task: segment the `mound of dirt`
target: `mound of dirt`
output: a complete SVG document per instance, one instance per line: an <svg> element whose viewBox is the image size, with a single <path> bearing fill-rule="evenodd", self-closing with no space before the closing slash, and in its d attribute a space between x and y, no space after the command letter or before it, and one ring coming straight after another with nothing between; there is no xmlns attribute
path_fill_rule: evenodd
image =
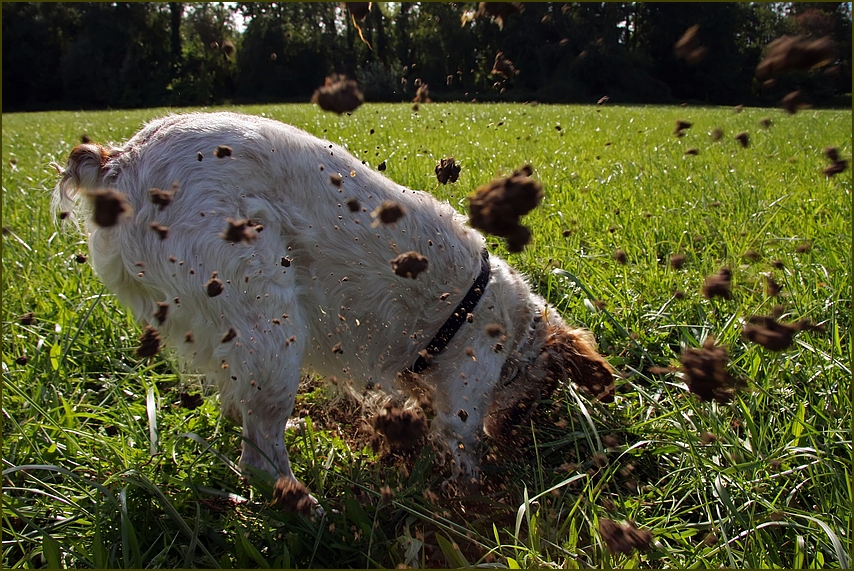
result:
<svg viewBox="0 0 854 571"><path fill-rule="evenodd" d="M421 409L404 409L388 404L374 417L372 425L375 432L383 436L390 451L394 453L408 453L425 446L429 425L426 417Z"/></svg>
<svg viewBox="0 0 854 571"><path fill-rule="evenodd" d="M273 490L273 500L272 505L281 507L284 511L302 514L303 515L310 515L314 503L307 488L301 483L294 479L290 478L280 477L276 483Z"/></svg>
<svg viewBox="0 0 854 571"><path fill-rule="evenodd" d="M341 114L354 111L364 102L364 97L355 81L340 75L334 75L326 78L324 85L316 90L310 99L311 103L316 103L321 109Z"/></svg>
<svg viewBox="0 0 854 571"><path fill-rule="evenodd" d="M639 530L632 520L628 520L623 524L618 524L612 520L603 517L599 522L599 531L606 544L606 546L610 553L615 554L619 553L626 554L631 553L633 549L644 550L648 550L652 541L652 535L650 531L646 530Z"/></svg>
<svg viewBox="0 0 854 571"><path fill-rule="evenodd" d="M460 173L461 167L455 163L455 159L452 157L448 157L440 160L440 161L435 168L435 172L437 179L440 184L446 184L449 182L457 182Z"/></svg>
<svg viewBox="0 0 854 571"><path fill-rule="evenodd" d="M836 53L834 42L828 37L824 37L811 41L798 36L791 36L785 35L769 43L765 58L761 60L756 69L756 77L761 80L770 79L789 71L803 71L830 63L835 59Z"/></svg>
<svg viewBox="0 0 854 571"><path fill-rule="evenodd" d="M390 261L393 272L399 276L415 279L419 274L427 269L428 265L428 258L414 251L410 251L405 253L401 254Z"/></svg>
<svg viewBox="0 0 854 571"><path fill-rule="evenodd" d="M708 54L708 50L705 46L701 44L698 33L699 29L699 25L694 25L686 31L674 46L674 51L677 59L683 59L690 65L695 65L701 62Z"/></svg>
<svg viewBox="0 0 854 571"><path fill-rule="evenodd" d="M714 400L719 403L724 404L731 402L735 391L746 386L745 382L730 375L726 369L728 358L727 351L722 347L716 346L714 337L708 336L701 349L687 348L680 358L683 373L690 392L696 395L701 401L709 401Z"/></svg>
<svg viewBox="0 0 854 571"><path fill-rule="evenodd" d="M480 187L469 198L471 226L497 236L506 238L508 250L512 252L521 252L525 245L530 242L531 232L519 223L519 218L532 210L542 201L544 195L541 184L530 178L534 170L530 165L526 165L508 177L495 180L488 184Z"/></svg>

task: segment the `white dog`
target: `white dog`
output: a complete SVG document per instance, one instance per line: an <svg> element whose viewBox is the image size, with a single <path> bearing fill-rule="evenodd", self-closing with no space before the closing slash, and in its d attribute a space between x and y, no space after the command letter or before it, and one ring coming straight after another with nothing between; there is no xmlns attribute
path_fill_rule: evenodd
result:
<svg viewBox="0 0 854 571"><path fill-rule="evenodd" d="M152 324L185 361L216 382L224 412L242 424L244 440L241 462L294 480L283 437L303 370L336 378L358 396L373 386L399 397L427 393L434 412L429 435L451 456L454 476L476 476L484 433L499 439L560 383L570 378L596 396L608 398L613 392L612 370L596 351L589 331L568 327L505 261L486 255L483 237L449 206L424 193L402 187L365 166L340 147L277 121L230 113L196 113L153 120L121 148L82 143L73 150L54 196L54 209L70 211L77 195L103 196L106 188L124 195L127 208L114 225L106 210L87 222L91 261L97 274L143 324ZM408 251L421 254L410 273L393 270L391 260ZM375 210L387 200L399 206L396 222L381 223ZM110 203L87 200L90 212Z"/></svg>

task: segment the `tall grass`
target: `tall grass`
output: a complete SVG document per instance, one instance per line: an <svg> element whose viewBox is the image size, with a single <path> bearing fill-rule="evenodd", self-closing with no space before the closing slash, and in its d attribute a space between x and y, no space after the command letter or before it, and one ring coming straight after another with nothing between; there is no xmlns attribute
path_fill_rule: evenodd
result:
<svg viewBox="0 0 854 571"><path fill-rule="evenodd" d="M321 500L327 515L309 520L269 506L273 482L260 475L248 485L238 474L240 430L221 418L213 393L197 408L182 407L182 395L206 392L201 379L179 375L168 352L144 363L133 355L140 328L76 256L88 253L81 235L61 233L49 215L49 191L58 179L49 162L62 162L84 132L96 141L122 142L162 110L4 115L2 129L3 221L3 560L3 567L335 567L417 565L819 568L849 566L851 545L851 171L826 179L821 148L832 144L851 157L851 112L806 110L792 117L770 109L518 105L424 104L416 114L407 105L365 105L350 116L330 115L306 105L242 107L241 111L280 119L344 146L400 184L428 190L465 213L467 194L491 178L530 162L547 194L543 205L525 219L535 238L522 254L508 254L500 240L489 239L491 250L528 275L533 286L570 319L592 329L609 361L621 373L616 404L595 403L566 386L543 412L517 457L486 464L487 487L461 500L444 497L429 449L403 469L355 445L358 424L335 423L323 390L310 383L297 408L308 412L301 428L286 435L297 475ZM710 335L729 349L731 373L751 381L729 406L697 401L676 372L652 374L649 367L674 367L684 347L699 347ZM791 348L775 353L741 339L742 321L783 304L783 322L807 318L825 330L800 332ZM655 537L649 551L612 556L597 531L602 518L633 521ZM733 299L711 301L699 295L704 279L724 265L733 270ZM463 168L457 184L439 186L432 169L444 156L454 156ZM782 298L765 295L766 273L783 285ZM677 118L694 122L681 139L672 134ZM675 270L667 262L675 253L687 256L683 269ZM732 137L748 130L751 144L744 150ZM716 143L708 135L717 126L726 134ZM625 266L613 258L617 248L628 254ZM382 501L383 486L392 488L395 499ZM767 130L758 124L765 115L774 121Z"/></svg>

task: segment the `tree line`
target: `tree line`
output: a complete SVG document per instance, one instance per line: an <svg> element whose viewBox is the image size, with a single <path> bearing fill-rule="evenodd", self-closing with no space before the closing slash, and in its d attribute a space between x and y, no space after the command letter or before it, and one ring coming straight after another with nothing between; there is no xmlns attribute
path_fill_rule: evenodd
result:
<svg viewBox="0 0 854 571"><path fill-rule="evenodd" d="M407 101L426 83L432 100L492 100L558 102L594 102L607 94L612 102L640 103L775 104L787 93L799 88L811 105L851 105L851 11L848 3L516 3L422 2L337 3L333 2L231 3L133 2L101 3L3 3L2 10L3 111L50 109L90 109L306 101L327 76L338 73L356 79L367 101ZM818 69L795 71L769 81L759 81L755 72L769 44L783 35L832 39L835 59ZM674 47L693 26L701 57L680 57Z"/></svg>

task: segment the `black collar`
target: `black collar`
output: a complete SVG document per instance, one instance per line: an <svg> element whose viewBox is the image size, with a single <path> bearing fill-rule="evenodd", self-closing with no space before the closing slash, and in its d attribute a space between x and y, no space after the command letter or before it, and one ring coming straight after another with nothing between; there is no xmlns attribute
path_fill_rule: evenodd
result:
<svg viewBox="0 0 854 571"><path fill-rule="evenodd" d="M481 271L466 295L448 319L436 334L415 362L413 366L407 370L414 373L420 373L429 367L433 357L443 351L452 338L462 325L480 300L490 277L490 271L489 256L487 250L483 248L481 254Z"/></svg>

